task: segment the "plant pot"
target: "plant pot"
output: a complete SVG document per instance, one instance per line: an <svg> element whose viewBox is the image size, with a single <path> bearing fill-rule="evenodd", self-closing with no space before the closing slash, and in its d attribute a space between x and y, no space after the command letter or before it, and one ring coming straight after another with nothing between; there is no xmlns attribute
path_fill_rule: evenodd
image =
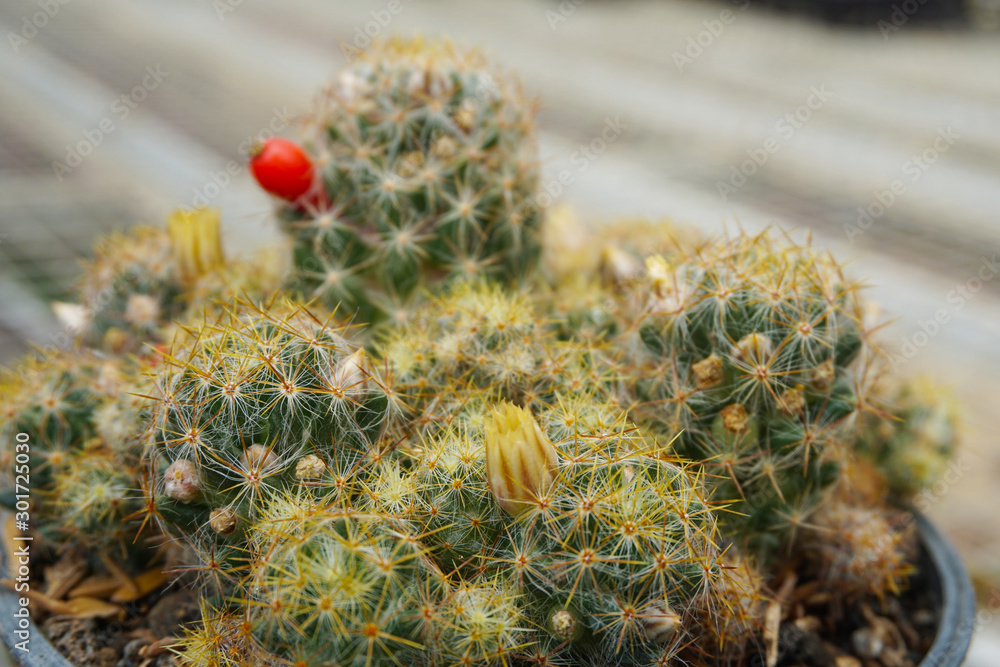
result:
<svg viewBox="0 0 1000 667"><path fill-rule="evenodd" d="M964 661L973 633L975 622L975 596L964 565L954 549L928 519L916 511L915 516L921 547L920 565L928 570L931 585L936 587L939 601L940 621L935 641L919 667L959 667ZM17 594L7 588L0 588L0 633L3 643L16 663L24 667L73 667L48 641L33 622L29 620L27 629L30 634L30 654L12 649L19 640L16 635L17 621L13 614L19 607ZM7 573L7 556L5 546L0 550L3 572Z"/></svg>
<svg viewBox="0 0 1000 667"><path fill-rule="evenodd" d="M921 561L926 561L931 580L936 584L940 597L940 620L935 641L922 662L920 667L959 667L963 663L971 641L976 621L975 594L964 565L952 546L927 518L919 512L913 511L922 549Z"/></svg>

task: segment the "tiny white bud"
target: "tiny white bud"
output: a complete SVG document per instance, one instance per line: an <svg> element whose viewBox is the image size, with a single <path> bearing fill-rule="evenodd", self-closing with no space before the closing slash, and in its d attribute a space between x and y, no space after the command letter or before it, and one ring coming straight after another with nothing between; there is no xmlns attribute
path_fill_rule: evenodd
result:
<svg viewBox="0 0 1000 667"><path fill-rule="evenodd" d="M168 497L187 503L199 498L201 488L200 474L197 466L194 462L187 459L179 459L170 464L164 474L164 480L165 484L164 491Z"/></svg>

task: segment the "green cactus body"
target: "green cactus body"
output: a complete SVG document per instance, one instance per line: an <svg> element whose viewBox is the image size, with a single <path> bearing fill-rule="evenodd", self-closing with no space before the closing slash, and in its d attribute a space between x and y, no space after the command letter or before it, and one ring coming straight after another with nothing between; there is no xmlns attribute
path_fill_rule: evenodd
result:
<svg viewBox="0 0 1000 667"><path fill-rule="evenodd" d="M749 539L765 555L784 545L838 473L837 458L848 455L853 442L851 427L869 392L873 356L866 346L861 304L833 260L777 240L765 235L712 242L685 256L648 258L646 276L625 299L635 316L618 347L632 353L632 366L624 372L633 379L637 419L679 436L674 444L677 454L703 463L717 500L734 501L725 524L734 535ZM634 332L643 345L631 346L625 336Z"/></svg>
<svg viewBox="0 0 1000 667"><path fill-rule="evenodd" d="M926 378L919 378L903 382L887 378L875 386L874 402L880 413L867 415L860 427L859 449L875 464L885 477L892 493L901 498L909 498L928 488L945 473L958 448L959 432L958 403L948 390Z"/></svg>
<svg viewBox="0 0 1000 667"><path fill-rule="evenodd" d="M552 406L574 402L599 422L614 423L623 410L616 403L614 368L600 343L560 339L555 326L524 293L506 291L484 282L458 283L418 312L408 326L389 331L378 344L379 352L395 376L398 385L414 409L451 422L464 412L461 407L478 395L481 405L505 398L524 405Z"/></svg>
<svg viewBox="0 0 1000 667"><path fill-rule="evenodd" d="M57 304L57 312L71 329L78 331L83 344L117 354L143 351L143 345L169 340L176 322L190 322L206 318L206 312L218 312L217 302L227 302L235 297L254 298L273 292L280 282L271 258L262 253L252 261L225 262L222 256L219 213L211 209L179 210L168 216L168 229L143 225L97 240L94 260L84 264L84 272L74 294L77 304Z"/></svg>
<svg viewBox="0 0 1000 667"><path fill-rule="evenodd" d="M720 575L720 553L714 542L715 516L688 469L674 460L660 458L663 446L625 421L607 351L593 341L561 338L559 323L539 315L532 300L485 285L459 284L416 313L411 324L387 335L379 349L400 386L417 409L416 431L406 449L418 496L415 518L429 554L445 572L472 582L500 580L520 601L526 632L519 655L580 660L612 655L638 665L676 655L688 635L687 613L697 599L714 595L713 580ZM505 480L490 468L490 447L500 442L536 443L515 459L529 477ZM515 409L509 399L526 405Z"/></svg>
<svg viewBox="0 0 1000 667"><path fill-rule="evenodd" d="M319 510L286 517L281 511L289 506L275 502L261 516L265 522L254 527L255 552L265 554L255 564L247 592L261 608L253 617L254 633L262 645L275 654L309 664L372 665L389 664L417 648L418 606L422 569L419 549L379 517Z"/></svg>
<svg viewBox="0 0 1000 667"><path fill-rule="evenodd" d="M6 503L12 505L16 481L31 488L35 506L32 512L32 532L51 541L76 540L89 546L117 546L131 552L137 526L129 517L142 508L134 488L141 426L136 408L138 400L129 393L137 389L136 379L143 365L137 360L106 359L85 350L57 351L31 358L7 373L0 386L4 408L0 420L0 436L3 440L3 484ZM30 452L24 478L15 480L16 443L24 440Z"/></svg>
<svg viewBox="0 0 1000 667"><path fill-rule="evenodd" d="M686 638L684 613L695 598L714 595L714 581L719 572L719 554L713 542L714 516L693 485L687 470L640 452L614 451L621 443L616 441L611 449L576 458L559 469L559 474L544 499L547 506L533 508L507 529L509 536L490 557L529 599L535 626L547 630L554 639L567 642L570 655L615 655L629 664L647 664L675 654Z"/></svg>
<svg viewBox="0 0 1000 667"><path fill-rule="evenodd" d="M91 547L117 547L118 555L126 555L138 551L133 548L139 525L134 516L142 510L141 499L135 487L135 467L123 466L121 460L106 448L86 448L74 452L69 456L65 470L55 478L51 494L45 501L41 515L43 519L38 526L43 535L46 531L53 542L65 537Z"/></svg>
<svg viewBox="0 0 1000 667"><path fill-rule="evenodd" d="M174 304L182 289L174 274L170 237L165 230L149 226L137 226L125 234L114 234L95 243L95 259L84 265L84 275L78 286L76 295L83 310L84 325L83 330L84 340L90 344L115 349L137 349L139 342L154 339L160 326L180 313Z"/></svg>
<svg viewBox="0 0 1000 667"><path fill-rule="evenodd" d="M153 445L148 451L147 462L151 480L149 502L170 533L182 535L203 554L225 552L235 559L246 546L246 529L255 523L270 492L307 486L320 495L346 471L381 456L381 438L398 407L390 389L380 379L363 351L349 342L343 329L294 304L273 305L267 310L239 302L216 323L190 330L186 339L179 340L158 374L150 419Z"/></svg>
<svg viewBox="0 0 1000 667"><path fill-rule="evenodd" d="M286 206L282 213L284 227L294 240L294 290L370 322L384 317L401 322L410 316L414 297L455 277L490 276L513 283L532 268L540 252L537 236L540 214L534 199L539 179L533 133L534 103L524 99L516 81L496 75L477 52L461 53L447 43L416 42L390 41L348 66L321 100L309 127L317 133L308 144L314 154L332 204L329 211L304 211Z"/></svg>

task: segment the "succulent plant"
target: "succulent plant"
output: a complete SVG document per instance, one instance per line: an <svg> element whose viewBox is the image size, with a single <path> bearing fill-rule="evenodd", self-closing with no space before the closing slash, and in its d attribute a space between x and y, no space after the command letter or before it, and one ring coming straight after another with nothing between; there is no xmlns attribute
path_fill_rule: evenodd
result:
<svg viewBox="0 0 1000 667"><path fill-rule="evenodd" d="M144 352L144 345L169 341L177 322L196 322L218 309L217 303L224 303L236 297L259 298L274 291L280 282L274 260L262 252L251 260L224 261L221 247L219 213L211 209L178 209L169 215L167 229L144 225L99 239L95 244L95 259L84 264L84 272L74 295L77 303L56 303L54 308L67 327L85 345L117 354Z"/></svg>
<svg viewBox="0 0 1000 667"><path fill-rule="evenodd" d="M188 329L164 358L151 397L149 422L151 446L147 450L147 505L169 534L179 535L203 557L206 574L219 575L221 563L231 565L246 549L248 528L256 523L271 491L295 488L335 471L345 471L379 456L392 445L381 439L400 408L389 384L383 381L363 350L348 340L349 331L330 318L321 318L293 302L274 303L261 307L237 300L216 322Z"/></svg>
<svg viewBox="0 0 1000 667"><path fill-rule="evenodd" d="M674 655L690 639L688 617L696 607L694 600L717 595L712 583L721 574L721 553L714 541L715 515L685 463L663 456L663 446L627 422L617 398L615 371L601 346L559 338L559 325L549 320L529 297L482 284L461 284L419 310L410 325L384 336L380 349L400 388L416 407L415 430L402 448L411 461L417 521L427 552L444 572L471 581L500 578L519 597L526 629L521 658L560 654L584 660L603 654L638 663Z"/></svg>
<svg viewBox="0 0 1000 667"><path fill-rule="evenodd" d="M238 610L226 608L217 608L203 598L199 602L199 622L185 625L182 636L178 638L174 648L181 658L183 664L204 667L270 667L282 664L277 658L266 653L254 640L247 616L249 608Z"/></svg>
<svg viewBox="0 0 1000 667"><path fill-rule="evenodd" d="M873 402L879 412L869 414L859 428L860 437L859 450L870 459L884 475L889 489L896 497L905 499L929 488L945 474L958 449L960 431L958 402L948 389L924 377L906 380L885 376L874 387Z"/></svg>
<svg viewBox="0 0 1000 667"><path fill-rule="evenodd" d="M162 326L182 313L185 307L182 293L201 275L222 265L218 214L207 210L192 212L177 210L170 218L169 231L151 226L137 226L125 234L118 233L98 240L95 246L95 259L84 266L84 275L77 288L78 313L72 317L74 328L79 330L87 344L120 352L138 350L143 341L155 341ZM72 306L62 303L60 312L70 311Z"/></svg>
<svg viewBox="0 0 1000 667"><path fill-rule="evenodd" d="M582 433L553 443L531 414L508 404L499 406L486 426L486 471L490 487L505 512L503 537L485 557L525 596L524 606L537 633L565 646L565 658L599 655L612 656L626 664L647 664L672 658L688 639L684 616L693 600L716 595L715 581L720 574L721 556L715 541L715 516L688 469L664 457L626 423L607 433Z"/></svg>
<svg viewBox="0 0 1000 667"><path fill-rule="evenodd" d="M142 504L136 485L136 465L134 460L129 467L99 440L88 446L70 453L65 468L53 478L52 492L44 496L35 517L40 520L36 532L45 535L54 543L77 542L91 547L106 548L119 557L135 553L142 559L143 555L135 545L140 523L138 519Z"/></svg>
<svg viewBox="0 0 1000 667"><path fill-rule="evenodd" d="M246 598L256 609L249 614L253 634L259 645L279 657L302 664L381 665L416 658L421 645L420 627L428 623L421 610L426 604L436 614L449 584L424 562L419 542L406 532L404 525L382 517L312 505L306 500L269 503L253 530L254 552L261 555L254 562L249 581L245 584Z"/></svg>
<svg viewBox="0 0 1000 667"><path fill-rule="evenodd" d="M385 332L377 346L378 355L392 374L397 389L413 411L399 448L410 458L428 519L424 529L430 542L440 547L437 557L446 570L463 564L466 572L476 567L471 562L500 534L501 522L497 503L485 501L490 494L485 475L485 425L497 403L506 399L539 413L559 440L574 434L615 428L624 411L614 402L612 369L604 364L601 349L572 341L562 341L526 293L508 292L495 285L479 282L456 284L421 308L407 326Z"/></svg>
<svg viewBox="0 0 1000 667"><path fill-rule="evenodd" d="M38 353L6 373L0 383L2 455L4 495L15 496L15 481L30 482L32 532L52 543L72 541L90 546L117 547L124 552L132 552L138 525L133 516L141 508L134 482L141 441L141 424L138 412L139 398L131 394L139 388L138 376L144 366L138 359L110 359L83 349ZM25 477L18 481L13 475L16 451L14 442L27 441L29 457Z"/></svg>
<svg viewBox="0 0 1000 667"><path fill-rule="evenodd" d="M802 548L809 554L812 565L819 570L823 584L846 598L863 595L882 597L889 593L899 593L905 586L909 576L914 570L915 545L912 522L905 513L891 509L880 503L858 503L831 497L811 518L810 528L802 538Z"/></svg>
<svg viewBox="0 0 1000 667"><path fill-rule="evenodd" d="M556 406L560 400L587 403L597 419L613 423L623 410L616 405L615 370L600 343L560 339L559 324L551 319L526 292L507 290L486 282L459 282L417 312L409 325L387 331L378 344L379 353L393 373L399 388L414 409L447 418L460 412L459 408L478 392L487 395L491 401L506 398L527 407L535 404Z"/></svg>
<svg viewBox="0 0 1000 667"><path fill-rule="evenodd" d="M358 321L405 321L424 290L434 289L456 277L488 276L503 282L516 282L533 267L540 251L536 237L541 215L534 198L539 181L533 126L534 103L523 98L518 82L492 69L480 52L461 52L447 42L393 40L371 49L341 72L334 85L322 95L307 128L307 141L330 202L282 205L282 225L294 240L293 288L309 299L320 298L325 305L356 316Z"/></svg>
<svg viewBox="0 0 1000 667"><path fill-rule="evenodd" d="M292 266L284 286L258 262L224 262L215 211L176 211L164 230L146 226L99 242L72 304L58 304L74 335L72 348L37 354L0 378L0 478L6 501L14 496L18 441L29 438L33 530L45 543L78 542L97 554L135 556L142 536L174 539L180 571L194 571L203 616L178 644L188 664L463 667L748 664L775 604L767 586L808 576L810 587L860 599L896 594L906 583L914 561L912 524L891 505L933 485L956 449L956 409L936 386L891 377L873 340L872 312L832 258L772 233L707 240L679 227L633 221L588 231L565 210L551 211L543 226L533 113L515 78L496 72L479 52L419 40L382 42L351 63L319 98L302 146L279 138L253 148L250 169L265 190L283 200L277 216L292 245Z"/></svg>
<svg viewBox="0 0 1000 667"><path fill-rule="evenodd" d="M337 431L319 439L310 423L287 430L288 414L278 423L234 426L218 404L206 412L221 422L195 446L178 424L208 424L205 418L188 418L196 406L210 406L220 377L260 402L239 412L268 415L278 397L265 397L265 387L281 385L272 368L338 368L352 353L341 329L324 326L295 308L260 311L241 306L223 323L198 331L172 355L174 370L161 375L162 386L174 388L158 410L157 431L178 436L158 438L158 510L168 527L206 556L200 568L219 570L236 616L221 616L232 638L222 642L205 627L190 638L200 652L208 641L218 651L247 642L276 659L304 664L379 664L409 660L429 665L510 663L545 656L585 660L611 655L636 665L677 656L698 632L695 621L711 609L729 608L712 582L726 580L714 513L686 463L663 455L662 446L627 422L612 398L613 379L601 363L601 350L560 338L527 297L483 283L456 285L418 311L409 325L382 337L372 364L393 380L392 388L373 391L384 407L387 393L406 399L405 420L377 408L378 435L358 436L357 425L334 408L321 427ZM230 473L237 457L247 456L238 439L217 430L268 432L244 441L269 442L276 464L251 506L245 481ZM287 350L285 363L260 361L261 350ZM301 354L319 345L322 353L303 363ZM183 525L170 517L193 514L201 518ZM242 368L244 383L225 368ZM374 370L368 369L364 381L376 384ZM264 330L274 330L268 342L260 342ZM230 511L222 525L219 509Z"/></svg>
<svg viewBox="0 0 1000 667"><path fill-rule="evenodd" d="M203 664L222 664L234 646L272 656L276 663L374 665L411 661L427 665L497 665L537 658L591 661L603 655L636 665L672 659L700 630L691 623L706 611L729 607L728 599L708 600L718 594L714 581L724 579L721 552L715 543L715 517L685 466L641 449L647 442L628 427L606 434L582 433L554 444L529 411L501 402L478 433L467 433L465 460L455 465L450 452L430 449L410 452L410 466L370 460L354 468L349 484L325 484L321 495L307 485L269 490L247 534L245 573L236 580L230 600L238 611L216 616L184 641ZM466 534L453 546L470 551L469 562L458 563L435 518L463 514L484 516L478 538ZM434 477L449 484L423 484ZM504 473L519 470L516 481Z"/></svg>
<svg viewBox="0 0 1000 667"><path fill-rule="evenodd" d="M716 500L733 502L725 522L729 534L749 541L765 557L788 544L814 506L821 501L823 490L838 478L841 460L854 455L858 416L872 410L868 403L876 365L863 305L833 259L766 234L707 242L691 252L647 258L644 276L619 295L622 334L614 344L627 358L623 374L634 380L635 419L668 434L679 434L673 445L675 453L703 464Z"/></svg>

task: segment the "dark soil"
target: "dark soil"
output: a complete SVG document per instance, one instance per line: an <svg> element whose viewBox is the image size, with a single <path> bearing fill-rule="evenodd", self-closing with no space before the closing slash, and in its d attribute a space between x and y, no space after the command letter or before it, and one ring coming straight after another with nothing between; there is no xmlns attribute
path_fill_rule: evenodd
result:
<svg viewBox="0 0 1000 667"><path fill-rule="evenodd" d="M41 628L55 647L74 665L82 667L175 667L181 664L168 648L182 624L197 621L199 617L198 602L188 590L171 590L152 594L146 598L130 605L127 618L123 621L99 619L81 619L55 615L42 623Z"/></svg>
<svg viewBox="0 0 1000 667"><path fill-rule="evenodd" d="M934 641L940 620L941 592L928 557L921 548L909 586L899 596L887 596L883 601L873 597L847 601L826 591L819 591L815 577L804 576L794 588L783 611L778 637L776 667L918 667ZM762 652L745 662L751 667L766 667L766 654Z"/></svg>

